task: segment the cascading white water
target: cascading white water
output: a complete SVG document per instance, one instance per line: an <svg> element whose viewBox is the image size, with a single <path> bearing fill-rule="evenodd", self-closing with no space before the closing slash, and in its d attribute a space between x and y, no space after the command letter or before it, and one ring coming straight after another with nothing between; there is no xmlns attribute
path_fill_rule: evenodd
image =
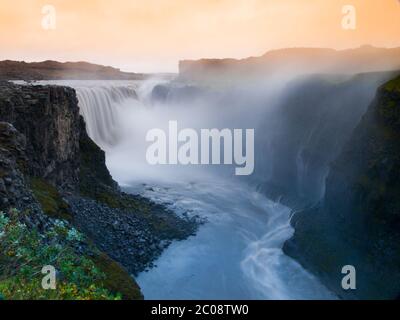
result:
<svg viewBox="0 0 400 320"><path fill-rule="evenodd" d="M158 105L151 102L151 90L159 81L153 80L140 83L126 83L124 88L121 83L107 82L87 83L67 82L61 83L76 88L81 111L87 123L89 135L102 147L106 146L107 164L114 178L130 192L139 193L169 207L178 214L187 213L201 216L209 221L200 228L196 236L184 241L173 243L156 262L157 266L148 272L140 274L137 279L146 298L151 299L325 299L334 298L319 282L316 278L307 272L295 261L284 255L282 248L284 242L294 233L290 223L290 209L272 201L222 170L208 167L150 166L145 161L146 142L145 137L147 130L154 128L165 128L169 120L178 120L182 127L201 128L226 127L251 127L261 116L262 110L253 109L251 113L239 105L234 105L217 108L206 101L192 105Z"/></svg>
<svg viewBox="0 0 400 320"><path fill-rule="evenodd" d="M140 274L137 280L147 299L214 299L218 300L281 299L331 299L335 298L315 277L306 271L296 262L284 254L282 250L283 243L292 236L293 230L290 224L290 209L284 206L269 200L264 196L243 184L216 178L216 180L192 183L175 183L158 185L148 184L144 191L142 186L138 186L136 190L157 202L166 204L177 213L189 212L207 218L207 223L201 227L196 236L184 241L173 243L156 262L157 267L147 272Z"/></svg>
<svg viewBox="0 0 400 320"><path fill-rule="evenodd" d="M94 142L102 148L107 150L118 143L122 137L120 129L121 117L124 112L122 107L127 100L131 102L139 99L136 91L139 86L135 81L106 81L94 80L88 81L78 80L62 81L39 81L38 84L53 84L73 87L76 91L77 97L79 102L80 112L85 119L87 132Z"/></svg>
<svg viewBox="0 0 400 320"><path fill-rule="evenodd" d="M137 97L134 89L126 87L81 87L77 89L77 95L81 112L85 119L87 130L89 135L95 142L104 147L105 146L115 145L119 141L118 128L120 121L119 117L121 113L116 110L123 101L129 99L136 99Z"/></svg>

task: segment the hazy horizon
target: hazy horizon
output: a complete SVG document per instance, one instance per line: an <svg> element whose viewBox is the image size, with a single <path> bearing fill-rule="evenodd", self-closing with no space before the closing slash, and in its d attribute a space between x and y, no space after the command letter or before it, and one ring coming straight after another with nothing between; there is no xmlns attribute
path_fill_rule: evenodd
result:
<svg viewBox="0 0 400 320"><path fill-rule="evenodd" d="M40 0L18 1L2 0L0 4L0 42L2 46L0 60L36 61L53 60L62 61L83 61L115 67L128 72L177 72L179 60L209 58L230 58L239 59L261 55L270 50L301 47L343 49L355 48L367 44L378 47L400 47L400 2L396 0L350 0L301 0L193 0L189 1L179 0L121 0L111 4L105 0L54 0L47 2ZM355 10L355 29L347 30L342 27L343 7L350 4ZM46 13L42 11L45 5L53 5L56 15L55 29L46 30L41 24Z"/></svg>
<svg viewBox="0 0 400 320"><path fill-rule="evenodd" d="M74 61L68 60L49 59L45 60L17 60L5 58L0 61L14 61L30 63L41 63L47 61L54 61L62 63L85 63L102 65L102 66L115 68L120 70L122 72L135 73L164 74L162 73L178 74L179 72L178 67L179 61L186 60L193 60L191 59L183 59L176 62L176 71L159 71L155 70L150 72L133 70L127 70L115 65L98 63L91 61L79 59ZM274 51L284 50L291 49L330 49L338 51L344 51L349 50L358 49L362 47L372 46L368 44L365 44L358 47L353 47L341 49L330 48L314 47L288 47L275 49L267 51L260 55L261 56L269 52ZM253 57L257 57L254 55L252 56L248 56L240 58L224 57L204 57L198 58L199 60L203 59L207 60L208 59L233 59L238 60L245 59ZM381 49L391 49L400 48L400 46L393 47L374 47Z"/></svg>

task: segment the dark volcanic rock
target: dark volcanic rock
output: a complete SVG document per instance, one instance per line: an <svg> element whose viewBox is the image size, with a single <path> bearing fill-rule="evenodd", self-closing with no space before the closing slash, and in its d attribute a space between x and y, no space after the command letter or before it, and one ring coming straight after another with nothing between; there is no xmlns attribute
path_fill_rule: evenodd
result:
<svg viewBox="0 0 400 320"><path fill-rule="evenodd" d="M79 123L79 140L80 154L79 161L80 159L79 176L79 187L80 191L83 195L96 198L97 197L105 192L119 193L119 188L117 183L112 178L105 164L106 161L105 156L105 152L99 148L87 134L85 122L81 116Z"/></svg>
<svg viewBox="0 0 400 320"><path fill-rule="evenodd" d="M25 139L11 124L4 122L0 122L0 210L5 210L12 206L18 209L25 209L28 203L33 201L32 195L29 191L29 189L26 184L23 172L27 160L25 154Z"/></svg>
<svg viewBox="0 0 400 320"><path fill-rule="evenodd" d="M35 227L41 231L48 230L53 224L53 220L46 216L43 212L40 204L35 198L30 189L30 187L25 175L27 164L27 158L25 152L25 137L14 128L11 124L4 122L0 122L0 210L7 213L11 207L20 211L20 221L31 227Z"/></svg>
<svg viewBox="0 0 400 320"><path fill-rule="evenodd" d="M122 193L118 185L112 178L105 164L105 153L88 137L84 120L79 114L79 109L75 91L71 88L56 86L42 86L18 85L6 82L0 82L0 122L0 152L0 210L8 211L14 208L20 209L22 221L41 230L52 224L53 218L66 219L74 224L94 241L96 245L124 266L133 275L151 266L151 263L172 240L183 239L195 232L197 224L194 220L180 218L162 206L140 197Z"/></svg>
<svg viewBox="0 0 400 320"><path fill-rule="evenodd" d="M311 209L300 212L292 220L296 231L294 237L285 244L285 252L299 260L303 265L320 276L325 284L343 298L380 299L394 299L400 296L400 133L400 76L380 88L374 101L353 134L351 139L332 166L328 177L325 196L321 204ZM344 291L341 287L341 270L344 265L354 265L357 271L357 290Z"/></svg>
<svg viewBox="0 0 400 320"><path fill-rule="evenodd" d="M302 78L291 82L285 89L285 93L273 114L265 119L260 127L263 133L258 135L258 145L267 146L257 151L261 159L255 162L255 170L261 191L266 193L270 197L284 202L292 207L300 207L318 202L323 197L325 189L325 180L328 174L330 165L337 157L370 104L374 97L374 93L378 87L393 77L393 73L374 73L354 76L347 80L335 81L335 77L317 76Z"/></svg>
<svg viewBox="0 0 400 320"><path fill-rule="evenodd" d="M26 139L27 173L31 176L42 177L54 185L64 189L74 189L78 184L79 162L79 130L80 115L74 89L54 86L23 86L4 83L0 85L0 120L12 123L17 130L24 135Z"/></svg>
<svg viewBox="0 0 400 320"><path fill-rule="evenodd" d="M196 221L189 219L186 220L178 218L171 212L167 212L161 207L159 213L155 212L156 205L150 205L149 216L158 214L158 225L162 222L167 225L169 224L170 232L164 232L156 229L154 217L144 217L141 213L136 210L113 209L105 205L92 200L73 197L68 199L74 214L74 221L75 225L91 238L100 249L105 252L111 257L125 266L130 273L135 275L144 270L153 266L152 262L156 259L167 246L175 239L182 239L186 238L195 232L197 226ZM163 227L167 231L168 227Z"/></svg>

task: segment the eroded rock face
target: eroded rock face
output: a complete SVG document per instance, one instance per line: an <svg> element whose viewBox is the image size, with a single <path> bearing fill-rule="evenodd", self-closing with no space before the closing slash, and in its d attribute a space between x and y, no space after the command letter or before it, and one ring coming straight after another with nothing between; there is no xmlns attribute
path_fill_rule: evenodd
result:
<svg viewBox="0 0 400 320"><path fill-rule="evenodd" d="M322 203L314 208L298 213L292 221L296 231L294 237L285 244L285 251L297 259L305 266L320 276L324 283L342 297L347 298L376 299L394 299L400 297L400 132L400 76L380 88L374 101L353 134L350 140L332 166L327 181L326 193ZM341 270L344 265L354 265L357 271L357 290L344 291L341 287Z"/></svg>
<svg viewBox="0 0 400 320"><path fill-rule="evenodd" d="M0 119L13 125L26 139L27 173L31 176L42 177L51 183L63 189L74 189L78 185L79 163L79 129L80 121L79 110L74 90L69 88L52 86L21 86L3 82L0 86Z"/></svg>
<svg viewBox="0 0 400 320"><path fill-rule="evenodd" d="M6 118L15 122L26 135L22 134L10 122L0 122L0 210L6 213L10 217L16 218L27 226L43 235L47 235L55 230L57 223L51 215L46 211L46 207L57 205L56 201L66 201L53 197L61 197L56 188L62 189L66 187L74 189L79 187L77 173L80 162L79 138L84 135L88 140L83 121L76 112L76 105L74 97L69 95L70 89L35 87L24 88L6 83L0 83L0 107L1 119ZM76 254L88 257L93 261L97 268L106 274L106 280L105 287L113 293L120 293L124 299L143 299L140 289L124 268L105 254L100 252L85 240L80 242L72 247ZM94 157L93 162L100 161L96 166L106 172L104 154L96 145L92 150L101 156ZM28 90L32 90L32 97L36 97L35 90L39 92L39 97L45 98L45 93L49 94L48 99L43 99L42 103L36 102L29 103ZM55 184L49 189L43 189L37 190L37 185L42 185L48 188L47 182ZM71 245L57 238L57 246ZM37 119L43 120L41 124L35 123ZM61 110L56 110L58 102ZM27 94L21 98L19 94ZM72 173L73 177L66 177ZM96 224L96 218L92 223Z"/></svg>
<svg viewBox="0 0 400 320"><path fill-rule="evenodd" d="M101 256L106 256L106 266L114 263L105 253L120 263L131 273L137 273L152 266L152 262L173 239L183 239L195 232L197 225L196 219L182 219L160 205L155 205L148 200L121 192L119 186L112 178L105 164L105 154L88 136L85 123L79 112L75 91L71 88L52 86L23 86L0 81L0 122L0 152L0 210L11 213L13 208L20 209L18 219L42 231L52 227L55 219L63 219L70 222L91 238L97 247L105 251ZM140 293L135 283L126 279L129 275L126 271L114 266L111 271L107 266L107 275L120 280L125 283L112 283L110 287L117 292L132 292L127 297L140 298Z"/></svg>
<svg viewBox="0 0 400 320"><path fill-rule="evenodd" d="M25 152L25 146L26 142L25 137L16 130L10 123L0 122L0 211L7 212L12 208L19 210L20 214L20 221L31 227L35 227L42 231L47 229L52 226L52 222L43 212L41 206L32 194L30 187L25 175L27 164L27 158Z"/></svg>
<svg viewBox="0 0 400 320"><path fill-rule="evenodd" d="M25 182L25 180L22 172L27 160L25 154L25 139L11 124L4 122L0 122L0 210L4 210L11 206L20 209L24 207L24 202L28 202L32 199Z"/></svg>

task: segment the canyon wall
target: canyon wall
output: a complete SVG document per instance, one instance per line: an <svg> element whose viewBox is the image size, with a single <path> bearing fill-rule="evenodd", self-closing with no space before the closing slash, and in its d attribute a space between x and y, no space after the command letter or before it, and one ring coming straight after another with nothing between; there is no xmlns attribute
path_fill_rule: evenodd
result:
<svg viewBox="0 0 400 320"><path fill-rule="evenodd" d="M400 162L400 76L380 87L374 100L337 159L332 163L326 183L326 193L320 204L311 208L298 212L294 217L292 223L296 231L294 237L285 244L285 252L299 261L306 267L318 275L326 285L343 298L374 299L394 299L400 296L400 214L399 172ZM353 265L357 272L357 290L344 291L341 287L341 268L346 265Z"/></svg>
<svg viewBox="0 0 400 320"><path fill-rule="evenodd" d="M105 153L91 140L86 131L86 124L79 112L78 100L74 89L60 86L42 86L20 85L0 81L0 211L11 214L15 208L21 214L17 218L34 230L45 233L52 229L59 219L76 227L90 239L90 243L82 243L77 253L93 260L98 268L106 274L106 286L112 293L121 294L124 299L141 299L142 295L133 277L140 272L152 266L152 263L173 240L186 238L196 230L197 224L195 220L180 218L165 208L139 196L126 194L121 191L118 185L112 178L105 164ZM95 244L96 250L89 249Z"/></svg>
<svg viewBox="0 0 400 320"><path fill-rule="evenodd" d="M79 116L79 110L73 89L59 87L23 86L4 84L1 89L2 98L0 102L0 120L11 123L26 139L26 155L28 159L26 168L30 176L41 177L53 184L65 189L74 189L78 186L79 162Z"/></svg>

